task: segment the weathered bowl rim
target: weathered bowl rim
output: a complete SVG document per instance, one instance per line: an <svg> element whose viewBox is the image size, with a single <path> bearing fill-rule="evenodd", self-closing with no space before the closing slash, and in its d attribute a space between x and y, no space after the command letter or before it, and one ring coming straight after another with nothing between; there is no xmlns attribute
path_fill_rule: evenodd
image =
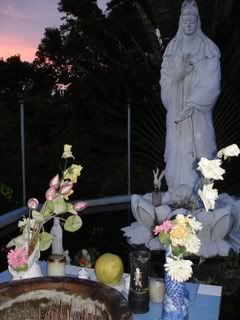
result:
<svg viewBox="0 0 240 320"><path fill-rule="evenodd" d="M41 277L37 278L33 278L6 282L0 284L0 305L9 300L28 292L39 290L52 290L75 294L76 295L80 295L84 300L89 298L94 301L96 300L104 304L107 310L110 314L113 320L129 320L133 319L133 314L129 306L127 301L123 295L115 289L103 284L94 281L69 277Z"/></svg>

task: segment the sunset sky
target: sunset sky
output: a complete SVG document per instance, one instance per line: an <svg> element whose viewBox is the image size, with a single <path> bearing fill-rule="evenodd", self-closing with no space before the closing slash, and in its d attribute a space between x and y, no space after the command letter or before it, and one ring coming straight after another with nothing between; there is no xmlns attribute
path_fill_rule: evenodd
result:
<svg viewBox="0 0 240 320"><path fill-rule="evenodd" d="M47 27L59 26L61 16L57 9L58 0L0 0L0 57L5 59L10 56L17 54L21 54L21 60L31 62L34 58L35 53L46 28ZM105 10L107 0L98 0L98 3L101 9Z"/></svg>

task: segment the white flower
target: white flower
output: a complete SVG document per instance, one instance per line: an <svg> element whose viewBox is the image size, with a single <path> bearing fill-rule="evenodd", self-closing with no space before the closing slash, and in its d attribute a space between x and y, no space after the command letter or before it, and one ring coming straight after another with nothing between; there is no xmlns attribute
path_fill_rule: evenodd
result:
<svg viewBox="0 0 240 320"><path fill-rule="evenodd" d="M25 218L24 216L23 220L19 221L18 223L18 227L21 228L26 226L30 226L31 229L33 229L35 224L35 220L33 219Z"/></svg>
<svg viewBox="0 0 240 320"><path fill-rule="evenodd" d="M205 184L204 183L202 191L200 188L198 191L198 193L202 200L206 211L207 211L210 209L214 209L216 199L218 198L218 191L217 189L213 189L213 183L211 184Z"/></svg>
<svg viewBox="0 0 240 320"><path fill-rule="evenodd" d="M186 217L182 214L177 214L176 219L175 217L176 224L183 225L185 225L187 221Z"/></svg>
<svg viewBox="0 0 240 320"><path fill-rule="evenodd" d="M194 233L202 229L202 223L198 221L197 221L195 217L191 218L191 216L188 216L188 222L192 229L192 230Z"/></svg>
<svg viewBox="0 0 240 320"><path fill-rule="evenodd" d="M226 147L220 150L217 154L218 157L220 158L224 157L224 161L225 160L229 157L238 156L240 154L240 150L238 146L236 144L232 144L232 145Z"/></svg>
<svg viewBox="0 0 240 320"><path fill-rule="evenodd" d="M196 235L192 234L190 234L186 242L185 243L185 247L187 251L187 252L195 254L197 254L199 250L201 245L201 241L200 240Z"/></svg>
<svg viewBox="0 0 240 320"><path fill-rule="evenodd" d="M62 158L67 159L67 158L71 158L75 159L75 158L72 153L71 150L72 146L67 144L65 144L64 147L64 151L62 155Z"/></svg>
<svg viewBox="0 0 240 320"><path fill-rule="evenodd" d="M166 260L166 262L164 266L166 271L173 281L182 282L186 281L191 277L192 273L192 264L193 264L190 260L186 260L179 258L173 258L167 257Z"/></svg>
<svg viewBox="0 0 240 320"><path fill-rule="evenodd" d="M197 169L201 171L202 174L206 179L223 180L223 178L222 176L225 172L225 170L221 168L221 165L222 163L220 159L210 160L209 160L205 158L201 158L199 162L198 161L198 165Z"/></svg>

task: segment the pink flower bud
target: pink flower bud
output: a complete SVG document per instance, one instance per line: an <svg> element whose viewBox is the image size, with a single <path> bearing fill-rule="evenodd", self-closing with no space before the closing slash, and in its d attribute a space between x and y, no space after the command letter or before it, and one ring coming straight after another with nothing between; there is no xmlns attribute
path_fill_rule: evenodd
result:
<svg viewBox="0 0 240 320"><path fill-rule="evenodd" d="M80 201L76 202L74 205L74 209L77 211L81 211L87 207L88 205L88 203Z"/></svg>
<svg viewBox="0 0 240 320"><path fill-rule="evenodd" d="M60 179L58 174L52 178L49 184L50 187L55 187L57 189L59 187Z"/></svg>
<svg viewBox="0 0 240 320"><path fill-rule="evenodd" d="M28 207L31 209L36 209L38 207L39 203L37 199L35 198L30 198L27 203Z"/></svg>
<svg viewBox="0 0 240 320"><path fill-rule="evenodd" d="M53 187L51 187L47 190L45 196L47 201L48 200L50 201L53 200L57 197L57 195L55 187L51 186Z"/></svg>
<svg viewBox="0 0 240 320"><path fill-rule="evenodd" d="M73 185L73 182L71 181L66 181L68 182L64 182L60 188L60 190L59 190L62 195L66 195L69 194L72 189Z"/></svg>

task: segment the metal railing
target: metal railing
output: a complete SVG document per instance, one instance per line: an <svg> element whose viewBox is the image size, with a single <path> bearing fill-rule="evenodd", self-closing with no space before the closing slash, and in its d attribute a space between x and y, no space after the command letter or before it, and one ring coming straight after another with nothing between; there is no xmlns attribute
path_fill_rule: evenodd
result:
<svg viewBox="0 0 240 320"><path fill-rule="evenodd" d="M105 197L97 199L82 200L80 200L88 203L88 207L84 210L84 214L90 214L100 212L107 212L120 210L125 209L129 209L130 205L131 195L118 195L116 196ZM14 223L20 219L23 216L28 214L28 208L26 207L22 207L15 210L9 212L0 216L0 229L1 229Z"/></svg>

